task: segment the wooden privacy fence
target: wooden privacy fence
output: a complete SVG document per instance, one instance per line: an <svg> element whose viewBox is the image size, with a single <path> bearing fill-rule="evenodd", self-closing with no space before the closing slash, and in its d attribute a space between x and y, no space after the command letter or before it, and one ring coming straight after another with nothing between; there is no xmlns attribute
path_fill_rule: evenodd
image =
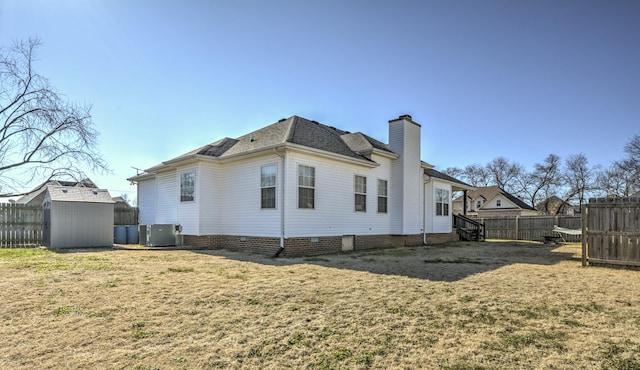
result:
<svg viewBox="0 0 640 370"><path fill-rule="evenodd" d="M30 206L19 204L0 204L0 247L33 247L42 245L43 215L43 210L41 206Z"/></svg>
<svg viewBox="0 0 640 370"><path fill-rule="evenodd" d="M552 231L555 225L563 228L572 229L581 229L581 216L568 216L559 215L555 216L511 216L489 217L478 217L477 220L485 224L486 239L526 240L537 241L545 240L545 236L550 236L554 234ZM581 235L563 235L564 239L569 242L577 242L581 241Z"/></svg>
<svg viewBox="0 0 640 370"><path fill-rule="evenodd" d="M114 208L114 225L138 225L138 208Z"/></svg>
<svg viewBox="0 0 640 370"><path fill-rule="evenodd" d="M631 266L640 266L640 198L592 198L583 208L583 225L582 262L583 266L590 264L603 264Z"/></svg>

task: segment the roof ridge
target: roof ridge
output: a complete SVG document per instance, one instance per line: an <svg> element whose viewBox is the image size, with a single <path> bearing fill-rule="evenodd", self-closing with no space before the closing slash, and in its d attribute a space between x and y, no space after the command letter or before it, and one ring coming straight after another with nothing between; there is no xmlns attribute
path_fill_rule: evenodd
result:
<svg viewBox="0 0 640 370"><path fill-rule="evenodd" d="M511 201L517 205L521 208L526 208L535 210L535 208L534 208L525 202L514 195L510 193L503 189L502 188L500 193L501 193Z"/></svg>
<svg viewBox="0 0 640 370"><path fill-rule="evenodd" d="M290 122L289 121L289 126L285 135L285 142L290 142L292 141L296 125L299 117L297 115L293 115L293 116L289 118Z"/></svg>

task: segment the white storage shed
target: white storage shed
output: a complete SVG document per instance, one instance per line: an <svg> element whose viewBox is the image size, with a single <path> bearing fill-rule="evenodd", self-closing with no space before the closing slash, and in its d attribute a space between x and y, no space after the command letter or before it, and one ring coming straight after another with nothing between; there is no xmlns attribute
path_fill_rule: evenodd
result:
<svg viewBox="0 0 640 370"><path fill-rule="evenodd" d="M114 201L107 190L81 187L69 187L48 185L43 202L44 215L43 236L43 241L46 246L54 248L100 247L113 246L114 214Z"/></svg>

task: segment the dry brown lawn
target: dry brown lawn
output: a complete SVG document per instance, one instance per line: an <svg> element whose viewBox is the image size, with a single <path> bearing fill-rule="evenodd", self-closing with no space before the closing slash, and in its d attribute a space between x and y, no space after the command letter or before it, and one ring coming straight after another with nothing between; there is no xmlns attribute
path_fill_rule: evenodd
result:
<svg viewBox="0 0 640 370"><path fill-rule="evenodd" d="M291 368L300 369L518 369L640 369L640 271L579 266L580 244L551 247L536 243L486 242L383 250L310 258L271 258L225 251L153 250L88 250L60 253L44 250L0 250L0 369L46 368L189 369Z"/></svg>

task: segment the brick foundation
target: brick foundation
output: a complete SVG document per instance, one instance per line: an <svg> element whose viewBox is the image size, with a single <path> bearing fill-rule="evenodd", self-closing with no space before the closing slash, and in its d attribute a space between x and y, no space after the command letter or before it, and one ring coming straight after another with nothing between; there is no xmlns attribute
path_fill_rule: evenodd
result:
<svg viewBox="0 0 640 370"><path fill-rule="evenodd" d="M426 239L427 245L440 244L448 242L457 241L459 240L459 237L455 231L451 233L446 233L428 234L426 235Z"/></svg>
<svg viewBox="0 0 640 370"><path fill-rule="evenodd" d="M205 247L215 249L221 248L236 251L254 253L272 256L280 249L280 239L276 237L262 237L219 235L207 235L201 236L183 235L183 245L189 246ZM305 237L287 238L284 242L284 249L279 256L286 257L297 257L342 253L342 236L326 236L324 237ZM412 235L354 235L354 251L363 250L423 245L423 235L419 234ZM435 244L458 240L456 233L448 233L444 234L427 234L427 245Z"/></svg>

